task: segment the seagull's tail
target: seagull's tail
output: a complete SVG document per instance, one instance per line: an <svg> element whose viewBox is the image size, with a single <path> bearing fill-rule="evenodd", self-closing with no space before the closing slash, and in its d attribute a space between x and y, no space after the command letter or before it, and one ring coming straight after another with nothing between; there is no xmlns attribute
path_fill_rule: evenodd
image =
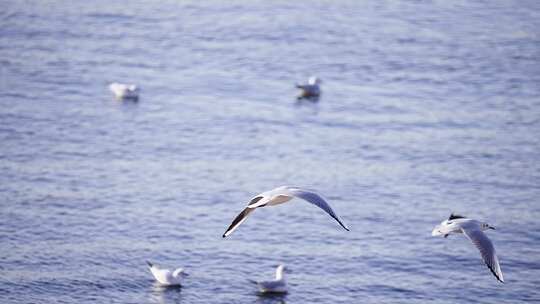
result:
<svg viewBox="0 0 540 304"><path fill-rule="evenodd" d="M146 260L146 262L151 269L153 266L153 265L150 261Z"/></svg>

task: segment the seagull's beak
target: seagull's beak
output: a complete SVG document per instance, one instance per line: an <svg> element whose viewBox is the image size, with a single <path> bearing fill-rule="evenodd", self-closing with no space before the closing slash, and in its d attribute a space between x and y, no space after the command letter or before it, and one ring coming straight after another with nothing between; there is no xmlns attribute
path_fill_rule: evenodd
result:
<svg viewBox="0 0 540 304"><path fill-rule="evenodd" d="M496 229L495 227L490 226L488 228L493 230L497 230Z"/></svg>

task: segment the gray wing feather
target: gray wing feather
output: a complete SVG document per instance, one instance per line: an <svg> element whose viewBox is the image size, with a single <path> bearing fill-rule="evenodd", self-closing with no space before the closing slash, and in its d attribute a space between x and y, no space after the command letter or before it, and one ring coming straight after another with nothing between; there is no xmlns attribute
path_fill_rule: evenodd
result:
<svg viewBox="0 0 540 304"><path fill-rule="evenodd" d="M289 189L290 193L294 196L303 199L312 204L322 209L337 221L345 230L349 231L349 229L338 217L327 202L319 195L316 193L300 189L296 189L292 188L294 189Z"/></svg>
<svg viewBox="0 0 540 304"><path fill-rule="evenodd" d="M504 283L503 275L500 266L499 261L496 255L496 252L492 243L488 237L481 230L477 229L462 229L464 233L478 249L485 263L490 270L493 274L499 281Z"/></svg>

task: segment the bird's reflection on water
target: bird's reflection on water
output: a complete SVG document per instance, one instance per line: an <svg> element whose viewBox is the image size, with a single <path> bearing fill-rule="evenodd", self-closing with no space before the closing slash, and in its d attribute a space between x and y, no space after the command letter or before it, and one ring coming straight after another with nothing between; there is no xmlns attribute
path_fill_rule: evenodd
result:
<svg viewBox="0 0 540 304"><path fill-rule="evenodd" d="M285 298L286 300L287 294L285 293L257 293L258 298L255 302L255 303L264 304L284 304L286 303Z"/></svg>
<svg viewBox="0 0 540 304"><path fill-rule="evenodd" d="M316 104L319 102L320 98L319 96L314 96L306 97L298 96L296 99L296 105L311 104Z"/></svg>
<svg viewBox="0 0 540 304"><path fill-rule="evenodd" d="M320 98L318 97L301 97L297 98L294 104L294 106L300 109L306 109L301 112L308 111L313 115L317 115L319 112L319 102Z"/></svg>
<svg viewBox="0 0 540 304"><path fill-rule="evenodd" d="M152 286L150 291L150 295L151 303L157 303L161 304L170 303L180 303L182 298L182 294L181 293L182 287L178 285L176 286L164 286L156 282Z"/></svg>

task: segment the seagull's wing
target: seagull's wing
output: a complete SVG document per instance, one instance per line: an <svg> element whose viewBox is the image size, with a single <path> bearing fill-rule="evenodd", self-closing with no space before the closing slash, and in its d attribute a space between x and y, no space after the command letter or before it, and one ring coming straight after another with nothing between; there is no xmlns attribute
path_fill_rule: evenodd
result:
<svg viewBox="0 0 540 304"><path fill-rule="evenodd" d="M172 274L173 277L179 277L181 275L185 275L187 276L188 274L184 272L183 268L177 268Z"/></svg>
<svg viewBox="0 0 540 304"><path fill-rule="evenodd" d="M252 208L248 208L250 207L246 208L236 217L223 235L223 239L229 235L241 224L246 220L248 215L256 209Z"/></svg>
<svg viewBox="0 0 540 304"><path fill-rule="evenodd" d="M472 228L462 228L463 233L467 236L478 249L479 250L484 261L493 274L499 281L504 283L503 275L500 267L498 258L497 258L495 250L492 243L488 237L480 229Z"/></svg>
<svg viewBox="0 0 540 304"><path fill-rule="evenodd" d="M317 193L297 188L289 188L288 191L293 196L303 199L312 204L313 204L322 209L337 221L345 230L349 231L349 229L338 217L327 202L320 196Z"/></svg>

